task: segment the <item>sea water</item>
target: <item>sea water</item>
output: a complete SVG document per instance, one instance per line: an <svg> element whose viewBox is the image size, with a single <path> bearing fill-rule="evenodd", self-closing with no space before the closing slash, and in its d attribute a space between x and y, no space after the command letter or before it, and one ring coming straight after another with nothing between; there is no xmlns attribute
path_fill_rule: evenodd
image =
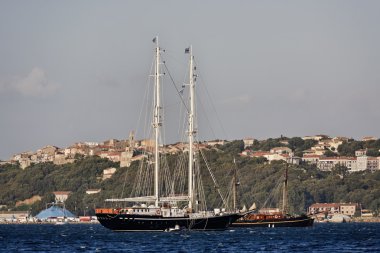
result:
<svg viewBox="0 0 380 253"><path fill-rule="evenodd" d="M206 231L148 232L113 232L97 224L78 224L56 225L43 224L9 225L0 225L0 252L7 252L380 252L380 223L353 223L337 224L329 223L327 224L316 224L312 227L304 228L233 228L222 231Z"/></svg>

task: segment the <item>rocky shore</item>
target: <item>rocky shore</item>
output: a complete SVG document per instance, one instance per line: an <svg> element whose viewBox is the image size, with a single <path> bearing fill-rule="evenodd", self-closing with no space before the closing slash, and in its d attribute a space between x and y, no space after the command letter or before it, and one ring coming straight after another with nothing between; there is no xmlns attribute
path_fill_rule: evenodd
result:
<svg viewBox="0 0 380 253"><path fill-rule="evenodd" d="M380 222L380 217L368 217L362 218L364 217L354 217L352 220L352 222Z"/></svg>

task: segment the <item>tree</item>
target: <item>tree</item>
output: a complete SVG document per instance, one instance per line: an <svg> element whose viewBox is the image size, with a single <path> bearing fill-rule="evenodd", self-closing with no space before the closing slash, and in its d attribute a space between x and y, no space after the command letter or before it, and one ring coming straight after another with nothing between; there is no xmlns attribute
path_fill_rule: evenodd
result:
<svg viewBox="0 0 380 253"><path fill-rule="evenodd" d="M253 161L258 164L263 164L267 162L268 162L267 158L263 157L255 157L254 156Z"/></svg>
<svg viewBox="0 0 380 253"><path fill-rule="evenodd" d="M344 177L348 174L348 170L349 170L348 168L342 165L338 164L336 165L332 168L332 173L340 176L343 178Z"/></svg>
<svg viewBox="0 0 380 253"><path fill-rule="evenodd" d="M305 144L305 142L302 138L298 137L294 137L288 140L288 147L293 150L295 150L299 148Z"/></svg>
<svg viewBox="0 0 380 253"><path fill-rule="evenodd" d="M378 150L374 149L368 149L366 153L367 156L371 156L375 157L380 156L380 154Z"/></svg>
<svg viewBox="0 0 380 253"><path fill-rule="evenodd" d="M224 151L230 153L236 154L241 153L244 149L244 142L241 140L237 140L230 142L224 145L220 145L217 147Z"/></svg>
<svg viewBox="0 0 380 253"><path fill-rule="evenodd" d="M346 141L339 145L338 147L338 151L341 156L354 156L356 150L363 149L363 142L359 141Z"/></svg>
<svg viewBox="0 0 380 253"><path fill-rule="evenodd" d="M324 154L326 157L335 157L338 155L336 153L330 150L326 150Z"/></svg>

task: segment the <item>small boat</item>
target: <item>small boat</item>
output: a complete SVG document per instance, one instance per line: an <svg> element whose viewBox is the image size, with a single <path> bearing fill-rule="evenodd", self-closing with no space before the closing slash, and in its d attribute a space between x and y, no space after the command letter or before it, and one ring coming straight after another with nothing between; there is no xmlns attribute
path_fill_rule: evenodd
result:
<svg viewBox="0 0 380 253"><path fill-rule="evenodd" d="M284 180L283 193L283 207L281 212L279 208L273 209L262 209L258 212L254 213L248 213L238 220L231 225L233 227L305 227L312 226L314 222L314 218L306 215L288 215L287 210L288 174L288 168L286 167ZM249 209L254 209L254 206Z"/></svg>
<svg viewBox="0 0 380 253"><path fill-rule="evenodd" d="M174 228L169 228L164 231L167 232L172 232L181 231L181 227L177 224L177 226L176 224Z"/></svg>
<svg viewBox="0 0 380 253"><path fill-rule="evenodd" d="M55 225L64 225L68 224L68 221L66 220L59 220L55 222Z"/></svg>
<svg viewBox="0 0 380 253"><path fill-rule="evenodd" d="M222 208L217 208L212 211L208 209L204 200L204 192L201 183L201 177L199 161L203 157L196 143L196 135L197 131L195 119L195 88L196 78L193 53L191 46L185 49L185 53L189 55L189 83L182 87L189 87L188 92L189 98L185 109L187 116L187 133L188 142L182 156L181 164L170 167L165 165L165 161L160 148L164 146L161 141L161 131L163 115L161 111L163 107L161 100L161 79L164 74L161 70L161 66L166 66L164 61L159 60L163 51L158 45L158 36L153 39L155 46L154 72L150 75L154 78L153 93L152 120L149 124L153 127L152 132L152 144L143 156L147 158L142 160L139 167L138 178L134 180L136 186L131 193L131 197L115 199L109 199L105 201L114 204L114 208L96 208L96 215L99 222L105 227L114 231L177 231L181 228L195 230L224 230L233 222L245 214L233 211L229 212ZM225 204L222 194L217 187L219 194ZM215 179L212 175L215 184Z"/></svg>

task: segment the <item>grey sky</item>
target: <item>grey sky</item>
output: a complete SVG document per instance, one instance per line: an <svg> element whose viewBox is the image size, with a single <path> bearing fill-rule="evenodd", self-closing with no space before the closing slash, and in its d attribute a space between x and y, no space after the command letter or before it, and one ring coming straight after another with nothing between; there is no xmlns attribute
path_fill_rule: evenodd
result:
<svg viewBox="0 0 380 253"><path fill-rule="evenodd" d="M101 141L111 138L127 139L129 131L135 128L153 53L152 38L158 34L161 46L167 49L167 62L177 81L182 81L186 60L183 49L192 43L200 72L214 103L225 131L204 132L202 138L240 139L247 136L261 139L281 136L302 136L322 133L334 136L338 135L359 138L370 135L380 137L379 95L380 87L380 1L303 1L173 1L3 1L0 7L0 159L7 159L14 153L33 150L49 144L64 147L78 141ZM212 112L209 120L216 125L219 121Z"/></svg>

